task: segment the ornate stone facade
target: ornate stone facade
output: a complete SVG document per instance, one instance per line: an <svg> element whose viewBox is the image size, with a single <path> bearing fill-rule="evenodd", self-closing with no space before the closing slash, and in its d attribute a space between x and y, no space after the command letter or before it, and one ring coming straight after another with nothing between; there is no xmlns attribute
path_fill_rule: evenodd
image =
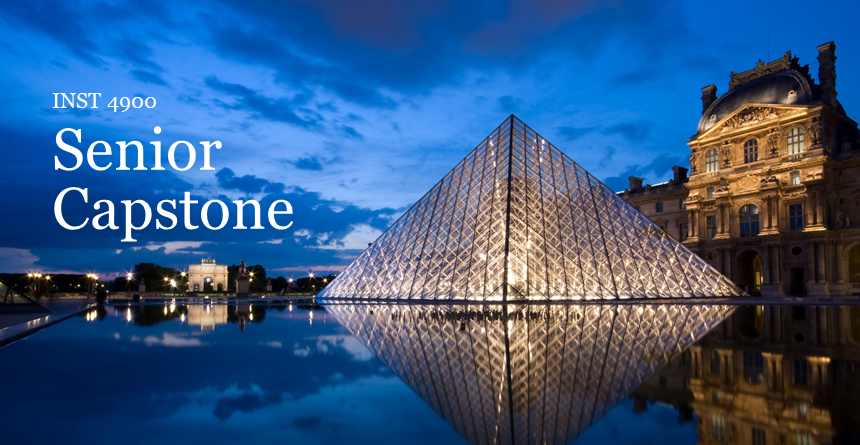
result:
<svg viewBox="0 0 860 445"><path fill-rule="evenodd" d="M860 151L857 123L848 117L836 98L835 81L835 46L832 42L819 46L819 85L810 77L806 66L801 67L789 52L777 61L765 64L743 73L732 73L729 91L718 98L714 84L702 89L703 113L696 134L688 142L691 152L690 179L683 184L687 190L686 207L689 235L681 241L724 274L753 294L784 295L860 295ZM655 221L662 217L640 203L636 194L622 195Z"/></svg>
<svg viewBox="0 0 860 445"><path fill-rule="evenodd" d="M202 259L201 264L189 265L188 289L193 292L208 291L226 291L228 288L228 271L226 265L217 265L213 259Z"/></svg>
<svg viewBox="0 0 860 445"><path fill-rule="evenodd" d="M635 409L647 409L647 402L658 401L671 404L678 409L680 422L696 420L699 445L736 444L740 445L785 444L832 445L856 443L860 440L860 340L860 307L747 306L741 307L717 328L646 380L633 394Z"/></svg>

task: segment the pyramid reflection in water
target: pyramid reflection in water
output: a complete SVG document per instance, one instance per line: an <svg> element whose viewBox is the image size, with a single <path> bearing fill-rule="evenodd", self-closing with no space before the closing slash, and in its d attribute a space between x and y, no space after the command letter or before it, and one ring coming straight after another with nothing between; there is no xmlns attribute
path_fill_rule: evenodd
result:
<svg viewBox="0 0 860 445"><path fill-rule="evenodd" d="M458 305L332 304L326 309L466 439L472 444L567 443L573 440L640 385L642 381L672 356L697 340L723 320L732 310L729 306L648 305Z"/></svg>
<svg viewBox="0 0 860 445"><path fill-rule="evenodd" d="M743 294L734 284L678 242L668 237L660 228L513 115L480 144L336 278L319 296L328 299L386 299L502 301L735 296Z"/></svg>

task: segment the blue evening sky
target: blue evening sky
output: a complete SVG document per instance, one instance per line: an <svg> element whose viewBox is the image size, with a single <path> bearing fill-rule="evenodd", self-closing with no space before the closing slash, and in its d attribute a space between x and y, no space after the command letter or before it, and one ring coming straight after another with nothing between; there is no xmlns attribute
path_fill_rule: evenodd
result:
<svg viewBox="0 0 860 445"><path fill-rule="evenodd" d="M0 3L0 88L4 92L0 116L0 148L3 156L0 240L0 272L52 271L96 271L110 276L145 261L181 268L209 256L221 263L263 263L275 277L339 271L512 112L611 187L624 190L629 175L644 176L651 184L669 179L671 166L688 164L687 140L694 132L701 113L700 88L714 82L725 93L730 71L742 71L791 49L817 78L816 45L836 41L839 100L855 119L860 92L860 56L857 6L852 2L525 1L484 2L366 0L362 1L138 1L14 0ZM263 230L235 230L235 209L224 230L184 230L180 209L175 229L135 231L137 243L123 242L124 208L120 200L144 200L154 208L160 199L181 199L185 191L201 202L192 208L192 223L200 225L200 206L208 200L258 199L263 206ZM163 141L162 157L177 139L198 145L198 163L189 171L118 171L117 141L141 140L147 167L154 166L151 141ZM84 165L72 172L54 170L54 156L71 166L74 157L58 149L54 138L63 127L82 130L82 152L95 140L109 141L114 151L112 168L98 172ZM100 92L99 109L52 109L54 92ZM67 220L77 225L89 217L91 225L73 232L60 227L54 216L54 199L66 187L88 188L89 204L70 194L62 209ZM278 198L293 204L293 226L283 231L271 227L264 212ZM92 228L93 203L104 198L116 206L118 230ZM115 112L106 106L112 97L155 97L156 107ZM199 142L216 140L224 145L212 154L213 171L203 171ZM136 151L130 151L130 163L136 166Z"/></svg>

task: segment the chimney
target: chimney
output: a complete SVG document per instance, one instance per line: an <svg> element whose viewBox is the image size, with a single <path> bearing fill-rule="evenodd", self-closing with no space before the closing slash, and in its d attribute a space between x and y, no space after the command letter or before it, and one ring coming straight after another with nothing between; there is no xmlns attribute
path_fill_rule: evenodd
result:
<svg viewBox="0 0 860 445"><path fill-rule="evenodd" d="M835 62L836 58L835 53L836 45L833 41L818 46L819 56L818 55L819 67L819 81L822 101L834 107L839 106L837 101Z"/></svg>
<svg viewBox="0 0 860 445"><path fill-rule="evenodd" d="M632 176L628 177L631 192L632 191L638 190L642 188L643 178L633 177L635 176Z"/></svg>
<svg viewBox="0 0 860 445"><path fill-rule="evenodd" d="M704 114L711 105L717 98L717 87L713 84L702 88L702 99L703 107L702 114Z"/></svg>
<svg viewBox="0 0 860 445"><path fill-rule="evenodd" d="M674 173L674 184L681 184L687 182L687 175L688 169L678 166L672 166L672 170Z"/></svg>

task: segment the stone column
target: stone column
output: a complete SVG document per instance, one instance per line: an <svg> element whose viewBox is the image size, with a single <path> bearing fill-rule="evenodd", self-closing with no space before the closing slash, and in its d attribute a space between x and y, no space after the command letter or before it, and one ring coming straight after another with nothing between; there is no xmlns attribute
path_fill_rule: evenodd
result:
<svg viewBox="0 0 860 445"><path fill-rule="evenodd" d="M842 261L845 251L844 242L840 239L837 243L835 251L835 267L837 272L836 277L837 283L844 284L846 280L848 274L847 267L847 262Z"/></svg>
<svg viewBox="0 0 860 445"><path fill-rule="evenodd" d="M770 197L765 197L763 201L763 210L764 216L763 214L764 223L762 229L762 231L770 230L772 226L771 223L771 216L770 205L771 201Z"/></svg>
<svg viewBox="0 0 860 445"><path fill-rule="evenodd" d="M808 192L806 198L804 207L805 212L804 216L806 219L806 227L810 227L814 225L814 220L815 222L814 216L813 205L814 199L813 192Z"/></svg>
<svg viewBox="0 0 860 445"><path fill-rule="evenodd" d="M765 361L765 368L764 372L765 380L772 391L777 392L781 391L783 387L783 367L782 363L783 359L783 354L764 352L762 354Z"/></svg>
<svg viewBox="0 0 860 445"><path fill-rule="evenodd" d="M822 192L817 192L816 195L816 217L818 225L826 225L825 204L824 205L825 194Z"/></svg>
<svg viewBox="0 0 860 445"><path fill-rule="evenodd" d="M815 256L815 243L812 241L808 241L806 250L807 260L807 284L809 285L814 284L815 280L815 262L814 264Z"/></svg>
<svg viewBox="0 0 860 445"><path fill-rule="evenodd" d="M762 270L763 280L763 284L771 284L771 275L770 252L770 245L764 245L762 251L762 261L763 265Z"/></svg>
<svg viewBox="0 0 860 445"><path fill-rule="evenodd" d="M818 281L824 283L829 282L827 275L826 262L825 260L827 256L827 242L822 241L817 243L817 249L818 272Z"/></svg>
<svg viewBox="0 0 860 445"><path fill-rule="evenodd" d="M717 233L719 234L723 234L723 227L722 223L723 219L722 210L722 204L718 204L717 207L716 217L717 221L716 220L717 226Z"/></svg>

